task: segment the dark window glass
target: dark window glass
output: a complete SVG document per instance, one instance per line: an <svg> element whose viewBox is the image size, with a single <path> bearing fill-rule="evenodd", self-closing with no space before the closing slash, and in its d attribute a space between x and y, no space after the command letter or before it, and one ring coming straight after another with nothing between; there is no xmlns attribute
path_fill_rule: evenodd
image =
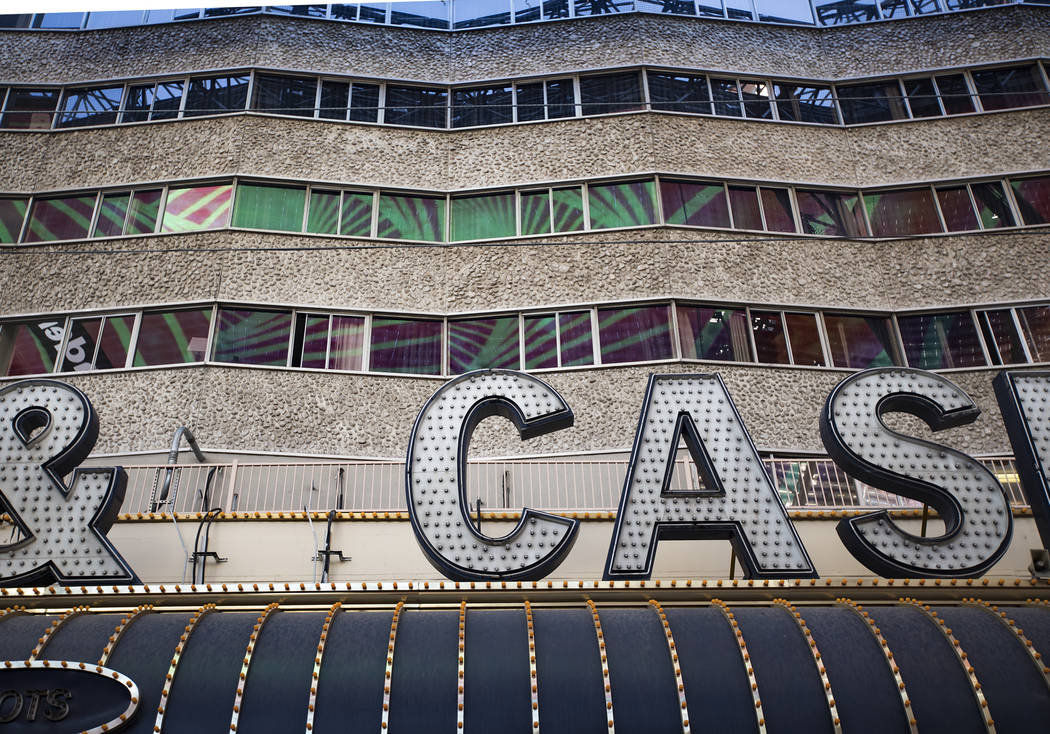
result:
<svg viewBox="0 0 1050 734"><path fill-rule="evenodd" d="M451 3L454 13L454 28L458 29L508 24L511 20L508 2L493 3L489 0L456 0ZM530 20L537 20L539 8L538 3L535 9L537 17ZM523 22L520 18L518 22Z"/></svg>
<svg viewBox="0 0 1050 734"><path fill-rule="evenodd" d="M340 234L348 236L366 237L371 235L371 227L374 198L372 193L347 191L343 193L340 221ZM412 204L406 202L400 206L400 210L405 212L407 216ZM425 218L429 215L425 212L420 210L419 214ZM443 222L440 230L443 234ZM397 210L399 206L392 207Z"/></svg>
<svg viewBox="0 0 1050 734"><path fill-rule="evenodd" d="M397 2L392 4L390 24L395 25L401 25L428 28L449 29L449 3L440 0L418 1L411 2Z"/></svg>
<svg viewBox="0 0 1050 734"><path fill-rule="evenodd" d="M387 23L387 13L388 3L369 3L367 4L361 4L359 12L358 19L363 22L383 23Z"/></svg>
<svg viewBox="0 0 1050 734"><path fill-rule="evenodd" d="M52 118L58 103L60 91L49 89L29 89L13 88L9 90L0 127L12 129L42 129L51 128Z"/></svg>
<svg viewBox="0 0 1050 734"><path fill-rule="evenodd" d="M16 242L20 234L28 203L28 198L1 198L0 203L0 243L12 243Z"/></svg>
<svg viewBox="0 0 1050 734"><path fill-rule="evenodd" d="M287 362L292 319L289 312L219 308L213 358L220 362L258 365L285 366Z"/></svg>
<svg viewBox="0 0 1050 734"><path fill-rule="evenodd" d="M351 106L349 116L350 120L360 122L378 122L380 85L355 83L352 86ZM441 124L436 126L444 126L443 109L440 114Z"/></svg>
<svg viewBox="0 0 1050 734"><path fill-rule="evenodd" d="M330 18L335 19L349 21L357 20L358 6L350 4L332 4Z"/></svg>
<svg viewBox="0 0 1050 734"><path fill-rule="evenodd" d="M845 124L855 124L900 119L906 119L908 115L903 102L899 85L896 80L852 85L841 85L836 87Z"/></svg>
<svg viewBox="0 0 1050 734"><path fill-rule="evenodd" d="M324 18L327 14L327 5L320 4L318 5L297 5L269 6L265 9L267 13L284 14L303 17L311 17Z"/></svg>
<svg viewBox="0 0 1050 734"><path fill-rule="evenodd" d="M755 187L749 187L729 186L729 197L732 210L734 227L738 229L763 230L757 192Z"/></svg>
<svg viewBox="0 0 1050 734"><path fill-rule="evenodd" d="M233 226L237 227L302 232L306 193L305 187L290 187L242 183L237 186L236 198L233 216Z"/></svg>
<svg viewBox="0 0 1050 734"><path fill-rule="evenodd" d="M931 189L927 187L922 188L865 194L864 199L873 235L878 237L903 236L943 231L936 211Z"/></svg>
<svg viewBox="0 0 1050 734"><path fill-rule="evenodd" d="M1014 226L1015 223L1001 182L985 182L971 185L978 212L982 225L986 229Z"/></svg>
<svg viewBox="0 0 1050 734"><path fill-rule="evenodd" d="M261 8L257 6L255 7L226 7L204 8L204 17L221 17L248 14L260 12Z"/></svg>
<svg viewBox="0 0 1050 734"><path fill-rule="evenodd" d="M70 127L112 124L116 122L123 91L123 85L118 86L67 90L58 122L58 127Z"/></svg>
<svg viewBox="0 0 1050 734"><path fill-rule="evenodd" d="M639 109L643 107L639 73L635 72L583 77L580 80L580 90L583 115L605 114Z"/></svg>
<svg viewBox="0 0 1050 734"><path fill-rule="evenodd" d="M716 308L678 305L677 310L678 326L683 358L728 361L751 361L749 337L749 328L745 312L741 309Z"/></svg>
<svg viewBox="0 0 1050 734"><path fill-rule="evenodd" d="M1043 305L1015 309L1017 314L1031 354L1034 361L1039 362L1050 362L1050 306Z"/></svg>
<svg viewBox="0 0 1050 734"><path fill-rule="evenodd" d="M652 109L679 112L711 114L711 108L706 78L701 75L679 75L670 73L649 71L647 75L649 92Z"/></svg>
<svg viewBox="0 0 1050 734"><path fill-rule="evenodd" d="M553 225L554 232L580 231L584 228L583 213L583 200L582 187L575 186L558 189L553 189L551 193L551 201Z"/></svg>
<svg viewBox="0 0 1050 734"><path fill-rule="evenodd" d="M785 316L794 364L810 366L823 366L825 362L815 315L810 313L786 313Z"/></svg>
<svg viewBox="0 0 1050 734"><path fill-rule="evenodd" d="M133 366L145 366L187 363L204 361L212 308L146 313L142 314Z"/></svg>
<svg viewBox="0 0 1050 734"><path fill-rule="evenodd" d="M371 371L438 375L441 371L442 325L441 321L423 321L378 317L374 317L372 323L370 357L370 367Z"/></svg>
<svg viewBox="0 0 1050 734"><path fill-rule="evenodd" d="M765 216L766 227L769 231L782 232L795 232L796 228L792 211L789 193L787 189L761 187L762 202Z"/></svg>
<svg viewBox="0 0 1050 734"><path fill-rule="evenodd" d="M634 182L590 185L588 191L591 229L641 226L656 223L655 185L652 180Z"/></svg>
<svg viewBox="0 0 1050 734"><path fill-rule="evenodd" d="M547 104L546 111L548 120L576 116L575 93L572 79L546 81ZM640 99L640 93L637 99Z"/></svg>
<svg viewBox="0 0 1050 734"><path fill-rule="evenodd" d="M634 7L632 0L574 0L575 14L577 17L593 15L607 14L632 11Z"/></svg>
<svg viewBox="0 0 1050 734"><path fill-rule="evenodd" d="M84 13L76 12L54 12L48 13L37 14L34 21L33 27L41 29L77 29L81 28L84 20Z"/></svg>
<svg viewBox="0 0 1050 734"><path fill-rule="evenodd" d="M161 232L177 232L224 228L228 225L232 208L233 188L232 184L217 184L211 185L176 188L169 188L165 205Z"/></svg>
<svg viewBox="0 0 1050 734"><path fill-rule="evenodd" d="M520 369L518 326L518 318L514 316L504 317L483 318L449 322L449 374L459 374L477 369L489 368Z"/></svg>
<svg viewBox="0 0 1050 734"><path fill-rule="evenodd" d="M518 122L541 120L545 119L545 112L543 96L543 82L526 84L518 84L516 90L516 106L517 118Z"/></svg>
<svg viewBox="0 0 1050 734"><path fill-rule="evenodd" d="M350 83L322 80L321 85L321 91L319 117L326 119L345 120L347 116L347 110L349 99Z"/></svg>
<svg viewBox="0 0 1050 734"><path fill-rule="evenodd" d="M853 2L842 2L842 0L814 0L813 6L816 14L816 18L819 25L827 26L849 24L877 20L879 16L873 0L857 0Z"/></svg>
<svg viewBox="0 0 1050 734"><path fill-rule="evenodd" d="M978 229L978 223L970 196L966 186L958 186L954 187L941 187L936 190L938 198L948 231L962 231Z"/></svg>
<svg viewBox="0 0 1050 734"><path fill-rule="evenodd" d="M960 114L974 112L974 103L963 74L953 74L935 77L937 85L945 111L949 114Z"/></svg>
<svg viewBox="0 0 1050 734"><path fill-rule="evenodd" d="M257 74L255 82L253 107L258 110L313 118L317 87L317 79L265 74Z"/></svg>
<svg viewBox="0 0 1050 734"><path fill-rule="evenodd" d="M183 83L178 81L130 87L122 119L123 122L137 122L149 120L171 119L177 117L182 98Z"/></svg>
<svg viewBox="0 0 1050 734"><path fill-rule="evenodd" d="M557 339L555 331L555 315L528 315L524 319L525 370L554 368L558 366L558 360Z"/></svg>
<svg viewBox="0 0 1050 734"><path fill-rule="evenodd" d="M521 206L521 235L544 234L551 232L550 195L548 190L520 192Z"/></svg>
<svg viewBox="0 0 1050 734"><path fill-rule="evenodd" d="M62 372L101 369L123 368L126 364L132 329L135 317L130 315L73 319L61 367Z"/></svg>
<svg viewBox="0 0 1050 734"><path fill-rule="evenodd" d="M22 29L30 27L33 15L30 13L25 13L21 14L0 14L0 28L17 28Z"/></svg>
<svg viewBox="0 0 1050 734"><path fill-rule="evenodd" d="M1014 322L1012 309L1002 309L979 312L979 321L994 364L1019 364L1027 361L1021 339Z"/></svg>
<svg viewBox="0 0 1050 734"><path fill-rule="evenodd" d="M937 369L985 365L985 359L974 322L969 311L944 314L929 314L897 317L906 356L910 366L925 369Z"/></svg>
<svg viewBox="0 0 1050 734"><path fill-rule="evenodd" d="M378 236L385 238L431 241L445 241L445 197L418 196L384 193L380 193L379 208Z"/></svg>
<svg viewBox="0 0 1050 734"><path fill-rule="evenodd" d="M149 234L155 231L163 192L159 189L151 190L137 191L133 193L130 205L126 230L126 234Z"/></svg>
<svg viewBox="0 0 1050 734"><path fill-rule="evenodd" d="M107 194L103 196L98 215L93 235L94 237L117 236L122 235L130 199L130 193Z"/></svg>
<svg viewBox="0 0 1050 734"><path fill-rule="evenodd" d="M299 314L296 321L292 360L292 366L317 369L352 370L361 370L363 364L364 318L357 316L333 316L310 314Z"/></svg>
<svg viewBox="0 0 1050 734"><path fill-rule="evenodd" d="M731 79L711 78L711 89L714 102L714 114L725 116L742 116L742 112L736 80Z"/></svg>
<svg viewBox="0 0 1050 734"><path fill-rule="evenodd" d="M385 123L392 124L440 128L446 127L447 90L442 89L431 89L419 87L405 87L386 85L386 108Z"/></svg>
<svg viewBox="0 0 1050 734"><path fill-rule="evenodd" d="M824 314L833 366L860 369L900 364L893 338L889 319L884 317L871 317L848 315Z"/></svg>
<svg viewBox="0 0 1050 734"><path fill-rule="evenodd" d="M795 190L801 219L802 232L811 234L858 237L867 235L858 195L838 192Z"/></svg>
<svg viewBox="0 0 1050 734"><path fill-rule="evenodd" d="M904 85L912 115L917 118L939 116L943 115L932 82L930 78L906 79Z"/></svg>
<svg viewBox="0 0 1050 734"><path fill-rule="evenodd" d="M336 191L325 191L315 189L311 190L307 226L307 232L323 234L338 234L340 194Z"/></svg>
<svg viewBox="0 0 1050 734"><path fill-rule="evenodd" d="M770 100L770 93L768 85L762 82L744 80L740 87L746 116L750 118L772 119L773 115Z"/></svg>
<svg viewBox="0 0 1050 734"><path fill-rule="evenodd" d="M24 242L37 242L83 238L87 236L97 196L89 195L35 199L31 210L29 223Z"/></svg>
<svg viewBox="0 0 1050 734"><path fill-rule="evenodd" d="M594 361L590 310L577 312L565 312L558 315L560 345L561 367L592 365Z"/></svg>
<svg viewBox="0 0 1050 734"><path fill-rule="evenodd" d="M515 208L515 196L513 192L505 193L462 196L451 197L451 237L452 241L512 237L516 235Z"/></svg>
<svg viewBox="0 0 1050 734"><path fill-rule="evenodd" d="M664 216L667 224L728 228L730 224L727 202L723 185L661 179L660 184Z"/></svg>
<svg viewBox="0 0 1050 734"><path fill-rule="evenodd" d="M775 83L774 87L778 113L781 120L833 124L838 123L833 96L830 87L796 85L785 83Z"/></svg>
<svg viewBox="0 0 1050 734"><path fill-rule="evenodd" d="M1026 66L976 71L971 73L984 110L996 110L1045 104L1050 102L1040 74L1035 64Z"/></svg>
<svg viewBox="0 0 1050 734"><path fill-rule="evenodd" d="M327 362L329 316L299 313L296 318L295 333L291 366L304 368L325 369Z"/></svg>
<svg viewBox="0 0 1050 734"><path fill-rule="evenodd" d="M462 127L482 125L501 124L513 122L513 108L512 85L461 89L453 90L452 127Z"/></svg>
<svg viewBox="0 0 1050 734"><path fill-rule="evenodd" d="M214 77L194 77L190 79L184 114L187 117L245 110L249 78L247 74Z"/></svg>
<svg viewBox="0 0 1050 734"><path fill-rule="evenodd" d="M542 0L542 15L543 19L552 19L565 18L569 17L569 0Z"/></svg>
<svg viewBox="0 0 1050 734"><path fill-rule="evenodd" d="M669 359L672 355L669 310L668 305L627 308L606 308L598 310L599 339L602 362L606 364Z"/></svg>
<svg viewBox="0 0 1050 734"><path fill-rule="evenodd" d="M1024 179L1013 179L1011 183L1017 204L1024 223L1030 225L1050 223L1050 176Z"/></svg>
<svg viewBox="0 0 1050 734"><path fill-rule="evenodd" d="M781 314L777 312L764 312L751 310L752 328L756 349L756 357L758 362L777 364L790 364L790 359Z"/></svg>
<svg viewBox="0 0 1050 734"><path fill-rule="evenodd" d="M45 374L53 371L60 346L65 331L64 318L56 318L39 321L3 324L0 331L0 374L15 376L38 374Z"/></svg>

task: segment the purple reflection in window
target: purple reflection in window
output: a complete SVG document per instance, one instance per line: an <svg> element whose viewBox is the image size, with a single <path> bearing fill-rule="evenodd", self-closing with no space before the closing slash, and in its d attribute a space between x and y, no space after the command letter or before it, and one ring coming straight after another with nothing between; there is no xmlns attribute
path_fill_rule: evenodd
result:
<svg viewBox="0 0 1050 734"><path fill-rule="evenodd" d="M559 321L561 348L561 366L574 366L591 365L594 361L591 327L591 315L590 311L559 313Z"/></svg>
<svg viewBox="0 0 1050 734"><path fill-rule="evenodd" d="M668 359L672 356L669 311L667 306L598 309L600 349L603 363L617 363Z"/></svg>
<svg viewBox="0 0 1050 734"><path fill-rule="evenodd" d="M378 317L374 317L372 323L370 361L371 371L436 375L441 373L442 325L441 321L423 321Z"/></svg>

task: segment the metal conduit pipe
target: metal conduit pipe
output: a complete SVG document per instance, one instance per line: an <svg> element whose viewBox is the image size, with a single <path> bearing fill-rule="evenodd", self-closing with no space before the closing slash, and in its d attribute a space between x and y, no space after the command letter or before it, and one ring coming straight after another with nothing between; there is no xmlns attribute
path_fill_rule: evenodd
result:
<svg viewBox="0 0 1050 734"><path fill-rule="evenodd" d="M183 439L187 442L195 457L199 463L206 463L206 459L201 451L193 433L187 426L181 426L176 429L168 455L167 464L172 465L177 464L180 446ZM158 488L160 473L159 468L154 481L154 485L150 500L148 511L155 512L159 506L166 502L170 491L174 474L174 469L170 468L165 470L165 478L158 494Z"/></svg>

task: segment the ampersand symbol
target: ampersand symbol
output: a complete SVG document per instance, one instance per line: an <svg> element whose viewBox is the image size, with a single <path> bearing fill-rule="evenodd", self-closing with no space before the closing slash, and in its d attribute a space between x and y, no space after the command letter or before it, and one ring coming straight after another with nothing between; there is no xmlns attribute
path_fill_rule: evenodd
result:
<svg viewBox="0 0 1050 734"><path fill-rule="evenodd" d="M127 476L121 467L80 469L76 467L88 456L98 437L98 419L87 397L75 387L58 381L38 379L17 382L0 390L0 511L6 512L21 537L12 544L0 545L0 585L23 585L45 583L69 584L99 581L137 583L138 578L104 535L114 522L124 498ZM62 479L72 471L72 477L68 487Z"/></svg>

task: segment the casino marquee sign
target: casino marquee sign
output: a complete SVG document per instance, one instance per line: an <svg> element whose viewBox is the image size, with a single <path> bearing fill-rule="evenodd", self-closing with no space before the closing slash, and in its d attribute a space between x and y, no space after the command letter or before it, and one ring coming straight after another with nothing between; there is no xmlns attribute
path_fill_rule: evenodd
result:
<svg viewBox="0 0 1050 734"><path fill-rule="evenodd" d="M721 377L716 374L653 374L649 378L604 569L606 580L649 579L659 540L715 538L729 539L749 578L814 578L818 574L793 526ZM971 456L941 445L891 431L881 419L889 411L914 414L936 431L974 422L980 411L969 396L944 376L909 368L878 368L852 374L831 390L820 416L820 437L833 460L852 476L883 490L929 504L945 522L942 536L920 538L901 529L884 510L842 520L836 529L845 548L873 573L892 578L973 577L985 573L1006 552L1012 536L1012 517L1007 496L993 475ZM51 379L19 381L0 390L0 497L3 509L20 532L18 543L0 546L0 585L111 583L138 583L135 574L106 537L123 501L127 476L121 467L77 469L96 443L99 421L87 397L75 387ZM540 378L516 371L486 370L465 374L444 384L424 405L411 431L406 466L407 505L415 535L425 556L444 576L458 581L537 580L552 572L565 558L577 536L578 520L525 508L516 527L504 537L487 537L469 521L465 496L468 448L474 428L486 417L499 414L511 420L524 440L573 425L574 415L566 400ZM1044 547L1050 547L1050 372L1004 372L993 385ZM701 491L672 491L670 483L677 448L683 440L704 483Z"/></svg>

